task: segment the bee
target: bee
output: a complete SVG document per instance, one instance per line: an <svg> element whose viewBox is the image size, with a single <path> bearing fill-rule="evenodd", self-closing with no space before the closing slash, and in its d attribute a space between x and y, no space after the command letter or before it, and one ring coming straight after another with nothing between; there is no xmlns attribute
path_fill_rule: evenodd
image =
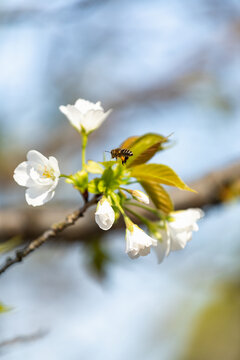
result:
<svg viewBox="0 0 240 360"><path fill-rule="evenodd" d="M122 164L126 164L127 161L130 156L133 156L133 154L131 150L123 148L117 148L110 151L112 158L120 158L122 162Z"/></svg>

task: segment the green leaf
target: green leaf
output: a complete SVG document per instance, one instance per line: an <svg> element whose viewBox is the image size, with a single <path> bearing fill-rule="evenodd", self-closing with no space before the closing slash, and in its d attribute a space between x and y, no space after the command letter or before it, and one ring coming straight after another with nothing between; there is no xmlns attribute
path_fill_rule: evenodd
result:
<svg viewBox="0 0 240 360"><path fill-rule="evenodd" d="M112 260L108 251L106 245L104 241L101 241L101 238L97 237L98 238L91 239L91 241L89 241L85 242L86 253L85 260L88 268L92 274L96 276L100 279L104 278L107 274L106 268Z"/></svg>
<svg viewBox="0 0 240 360"><path fill-rule="evenodd" d="M111 185L111 183L114 179L114 173L111 167L105 169L103 175L102 174L102 179L104 180L106 187L110 187Z"/></svg>
<svg viewBox="0 0 240 360"><path fill-rule="evenodd" d="M90 160L89 160L87 164L85 166L86 171L93 174L102 174L104 170L103 168L100 164L100 163Z"/></svg>
<svg viewBox="0 0 240 360"><path fill-rule="evenodd" d="M162 144L168 141L168 138L165 137L161 135L152 133L150 133L140 137L134 142L130 145L129 149L133 152L133 156L128 159L126 165L127 168L136 166L145 163L153 157L156 153L157 152L163 149Z"/></svg>
<svg viewBox="0 0 240 360"><path fill-rule="evenodd" d="M118 163L114 160L112 160L108 161L100 162L100 164L101 164L106 168L112 167L112 166L117 164Z"/></svg>
<svg viewBox="0 0 240 360"><path fill-rule="evenodd" d="M135 143L138 138L139 140L139 136L132 136L128 138L120 145L120 148L123 148L130 149L130 148L133 144L134 143Z"/></svg>
<svg viewBox="0 0 240 360"><path fill-rule="evenodd" d="M5 253L10 251L21 244L22 240L22 236L21 235L17 235L0 244L0 253Z"/></svg>
<svg viewBox="0 0 240 360"><path fill-rule="evenodd" d="M99 179L97 187L98 189L98 193L102 193L105 192L106 188L106 184L104 180L103 179Z"/></svg>
<svg viewBox="0 0 240 360"><path fill-rule="evenodd" d="M168 193L162 186L157 183L153 182L141 181L141 184L144 189L147 193L157 208L167 214L174 210L173 204L171 199Z"/></svg>
<svg viewBox="0 0 240 360"><path fill-rule="evenodd" d="M129 169L131 172L131 176L141 181L153 182L167 185L176 187L183 190L187 190L189 191L196 192L196 191L187 186L175 172L169 167L165 165L157 164L143 164L130 169Z"/></svg>
<svg viewBox="0 0 240 360"><path fill-rule="evenodd" d="M88 185L88 191L91 193L95 194L99 194L99 191L98 186L100 179L98 178L94 178L96 179L91 180Z"/></svg>

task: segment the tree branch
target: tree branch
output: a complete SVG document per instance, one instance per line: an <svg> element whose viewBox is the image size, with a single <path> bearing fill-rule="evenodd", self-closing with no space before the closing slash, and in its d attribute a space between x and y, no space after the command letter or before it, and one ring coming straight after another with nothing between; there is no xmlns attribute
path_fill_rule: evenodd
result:
<svg viewBox="0 0 240 360"><path fill-rule="evenodd" d="M32 208L26 206L13 208L4 208L0 210L0 241L4 241L14 236L21 235L23 239L32 239L49 227L49 224L56 222L58 218L63 218L68 208L75 206L71 203L64 203L64 205L60 204L54 205L50 204L43 208L36 208L33 212ZM202 207L211 206L221 202L221 192L227 184L230 184L240 178L240 161L238 160L213 171L194 181L188 184L198 192L194 193L185 191L175 190L170 192L176 210L184 209L194 207ZM101 231L93 220L93 215L90 211L88 218L81 221L81 228L77 225L68 229L64 236L67 240L77 240L87 238L101 234ZM118 227L124 226L124 224L119 223Z"/></svg>
<svg viewBox="0 0 240 360"><path fill-rule="evenodd" d="M222 202L222 190L227 186L233 183L240 178L240 161L238 160L231 164L222 168L212 171L199 179L195 181L191 182L190 187L197 191L196 194L191 192L179 191L174 190L171 194L174 202L174 206L176 210L185 209L193 207L197 207L201 208L207 206L215 205Z"/></svg>
<svg viewBox="0 0 240 360"><path fill-rule="evenodd" d="M224 187L240 178L240 162L238 161L220 169L216 170L206 175L194 182L190 183L191 187L198 191L198 194L178 190L171 192L174 204L176 210L194 207L203 207L217 204L221 202L221 192ZM34 212L24 212L19 210L13 211L13 209L0 211L0 217L2 221L1 232L0 234L3 239L18 234L23 234L25 237L36 236L36 231L41 232L44 227L47 228L47 223L51 222L51 218L55 217L63 213L63 209L56 208L51 210L44 209L44 213ZM10 267L16 263L20 262L28 255L44 243L50 238L55 236L75 223L79 218L83 216L86 210L93 205L97 203L99 197L95 196L92 200L88 202L80 209L75 211L66 217L66 219L53 225L40 236L34 240L28 245L21 250L16 252L14 257L6 259L5 263L0 268L0 275ZM102 232L91 219L91 212L87 221L83 222L81 228L77 226L72 228L72 232L68 234L68 237L75 239L94 236L98 236ZM120 221L116 226L119 228L124 227L124 223Z"/></svg>
<svg viewBox="0 0 240 360"><path fill-rule="evenodd" d="M81 217L82 217L88 208L97 203L99 196L94 196L91 201L86 202L83 207L73 212L67 216L64 220L54 224L40 236L38 237L21 250L16 251L15 255L12 257L8 257L5 262L0 268L0 275L13 265L21 261L27 256L42 245L49 239L52 237L54 237L68 227L75 224L76 221Z"/></svg>

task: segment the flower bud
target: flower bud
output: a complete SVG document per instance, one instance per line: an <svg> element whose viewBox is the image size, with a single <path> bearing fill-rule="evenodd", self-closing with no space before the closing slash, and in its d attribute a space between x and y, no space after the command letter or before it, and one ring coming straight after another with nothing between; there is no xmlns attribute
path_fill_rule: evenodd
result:
<svg viewBox="0 0 240 360"><path fill-rule="evenodd" d="M113 209L109 201L104 197L98 202L97 208L95 214L95 220L96 222L102 230L109 230L112 226L115 220L115 214Z"/></svg>
<svg viewBox="0 0 240 360"><path fill-rule="evenodd" d="M148 195L143 192L139 190L133 190L131 193L134 198L140 202L145 204L149 204L149 199Z"/></svg>

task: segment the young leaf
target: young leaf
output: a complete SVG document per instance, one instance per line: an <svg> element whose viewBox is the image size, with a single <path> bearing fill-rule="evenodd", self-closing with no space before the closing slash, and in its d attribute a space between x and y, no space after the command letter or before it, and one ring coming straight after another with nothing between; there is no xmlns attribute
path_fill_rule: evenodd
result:
<svg viewBox="0 0 240 360"><path fill-rule="evenodd" d="M149 160L154 156L156 152L163 149L162 144L168 141L168 138L164 137L164 136L152 133L150 133L140 137L129 147L132 152L133 152L133 156L128 159L126 165L127 168L139 165L145 163Z"/></svg>
<svg viewBox="0 0 240 360"><path fill-rule="evenodd" d="M111 183L114 179L114 173L111 167L105 169L103 174L102 176L102 180L106 183L104 184L108 187L110 187Z"/></svg>
<svg viewBox="0 0 240 360"><path fill-rule="evenodd" d="M131 176L141 181L154 182L171 186L174 186L180 189L189 191L196 192L196 191L187 186L175 172L169 167L165 165L157 164L142 164L128 170L132 171L131 172Z"/></svg>
<svg viewBox="0 0 240 360"><path fill-rule="evenodd" d="M173 204L171 199L167 191L160 185L158 183L145 181L141 181L140 183L151 199L157 208L167 214L174 210Z"/></svg>
<svg viewBox="0 0 240 360"><path fill-rule="evenodd" d="M140 136L134 136L127 138L120 146L120 148L130 149L130 148L136 141L139 137Z"/></svg>
<svg viewBox="0 0 240 360"><path fill-rule="evenodd" d="M86 171L93 174L102 174L104 170L102 166L97 162L90 160L89 160L87 164L85 166Z"/></svg>
<svg viewBox="0 0 240 360"><path fill-rule="evenodd" d="M114 160L112 160L108 161L100 162L100 164L104 166L106 168L112 167L112 166L117 164L118 163Z"/></svg>
<svg viewBox="0 0 240 360"><path fill-rule="evenodd" d="M100 192L98 188L98 183L99 185L100 179L98 178L94 178L96 179L91 180L88 185L88 191L91 193L95 194L99 194Z"/></svg>
<svg viewBox="0 0 240 360"><path fill-rule="evenodd" d="M72 184L74 187L82 193L87 189L88 185L88 172L87 174L86 170L81 170L74 174L69 176L68 177L65 181L68 183Z"/></svg>
<svg viewBox="0 0 240 360"><path fill-rule="evenodd" d="M98 187L98 192L101 193L103 193L106 189L106 184L104 180L100 179L99 178L97 189Z"/></svg>

